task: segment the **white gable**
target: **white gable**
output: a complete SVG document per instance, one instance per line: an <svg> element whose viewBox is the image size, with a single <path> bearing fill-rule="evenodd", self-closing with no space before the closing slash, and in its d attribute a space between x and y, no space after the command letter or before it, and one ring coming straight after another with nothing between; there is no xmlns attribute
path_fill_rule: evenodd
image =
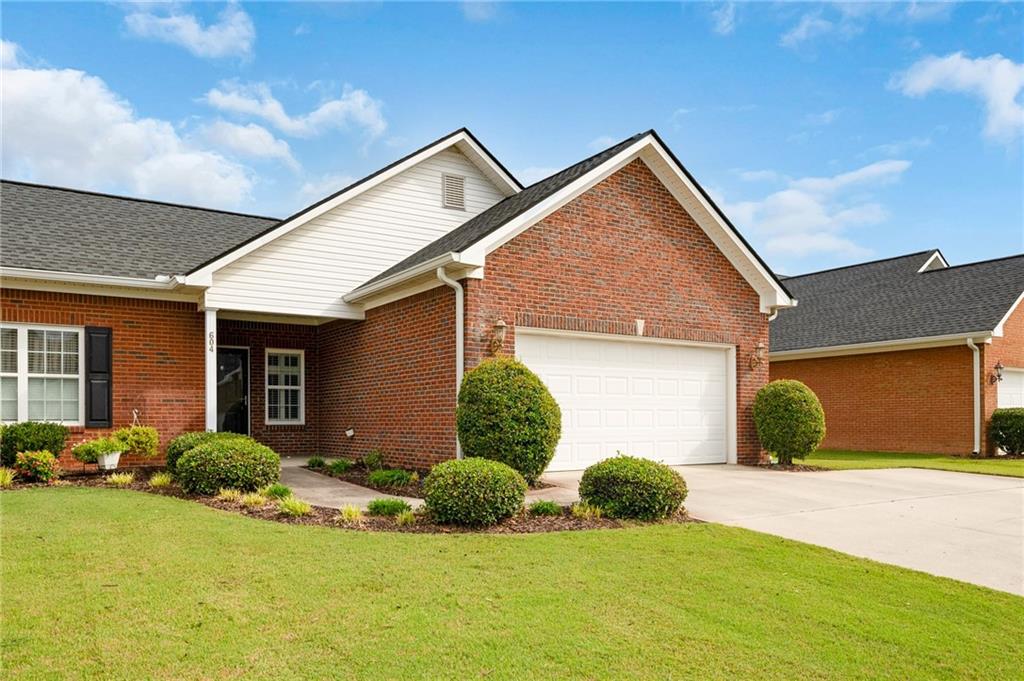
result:
<svg viewBox="0 0 1024 681"><path fill-rule="evenodd" d="M361 317L361 308L344 303L341 296L504 198L504 194L456 146L450 146L357 196L333 208L214 272L212 283L206 294L206 306L218 309L324 317ZM442 184L444 175L463 177L465 211L442 207Z"/></svg>

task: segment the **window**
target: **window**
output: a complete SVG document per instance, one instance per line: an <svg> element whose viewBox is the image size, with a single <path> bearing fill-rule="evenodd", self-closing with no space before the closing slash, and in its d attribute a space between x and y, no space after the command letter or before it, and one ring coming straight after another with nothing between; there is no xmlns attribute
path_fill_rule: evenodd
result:
<svg viewBox="0 0 1024 681"><path fill-rule="evenodd" d="M465 187L464 189L465 178L456 175L442 174L442 207L461 210L465 210Z"/></svg>
<svg viewBox="0 0 1024 681"><path fill-rule="evenodd" d="M75 425L83 423L83 381L81 376L84 335L81 329L73 328L18 325L4 325L0 330L0 418L3 422L32 421L52 421Z"/></svg>
<svg viewBox="0 0 1024 681"><path fill-rule="evenodd" d="M268 350L266 356L266 424L280 424L300 425L304 423L304 352L295 350Z"/></svg>

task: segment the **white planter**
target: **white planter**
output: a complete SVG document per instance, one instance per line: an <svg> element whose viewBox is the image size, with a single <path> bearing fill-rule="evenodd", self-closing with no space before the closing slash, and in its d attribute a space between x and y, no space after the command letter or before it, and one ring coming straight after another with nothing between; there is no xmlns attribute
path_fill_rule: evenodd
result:
<svg viewBox="0 0 1024 681"><path fill-rule="evenodd" d="M104 470L114 470L117 468L121 452L115 452L111 453L98 455L97 462L99 469Z"/></svg>

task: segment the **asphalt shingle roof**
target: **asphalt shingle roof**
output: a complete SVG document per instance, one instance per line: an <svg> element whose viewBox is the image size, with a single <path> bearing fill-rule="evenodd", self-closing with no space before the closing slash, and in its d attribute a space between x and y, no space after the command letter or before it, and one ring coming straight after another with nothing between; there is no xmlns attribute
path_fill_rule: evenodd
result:
<svg viewBox="0 0 1024 681"><path fill-rule="evenodd" d="M905 339L993 331L1024 290L1024 254L994 260L917 272L936 251L932 250L864 264L784 278L785 285L800 302L796 307L781 310L770 326L770 347L772 351L796 350Z"/></svg>
<svg viewBox="0 0 1024 681"><path fill-rule="evenodd" d="M142 278L186 273L208 260L211 254L223 252L251 238L277 223L277 219L3 180L0 184L0 266L6 267Z"/></svg>

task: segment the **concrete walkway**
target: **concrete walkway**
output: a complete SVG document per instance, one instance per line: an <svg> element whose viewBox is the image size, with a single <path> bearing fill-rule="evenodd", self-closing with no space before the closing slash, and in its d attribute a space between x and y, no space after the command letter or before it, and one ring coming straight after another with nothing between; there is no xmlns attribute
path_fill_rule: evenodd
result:
<svg viewBox="0 0 1024 681"><path fill-rule="evenodd" d="M355 505L365 510L371 500L381 498L394 498L403 499L415 509L423 503L421 499L391 495L314 472L303 467L308 458L292 457L282 457L281 482L290 488L295 496L314 505L331 508L340 508L347 505Z"/></svg>
<svg viewBox="0 0 1024 681"><path fill-rule="evenodd" d="M791 473L736 466L679 466L690 490L686 506L692 517L742 527L830 548L858 556L1024 595L1024 479L920 469L892 469ZM559 486L529 493L535 498L552 498L564 503L575 499L580 472L546 474L545 481Z"/></svg>

